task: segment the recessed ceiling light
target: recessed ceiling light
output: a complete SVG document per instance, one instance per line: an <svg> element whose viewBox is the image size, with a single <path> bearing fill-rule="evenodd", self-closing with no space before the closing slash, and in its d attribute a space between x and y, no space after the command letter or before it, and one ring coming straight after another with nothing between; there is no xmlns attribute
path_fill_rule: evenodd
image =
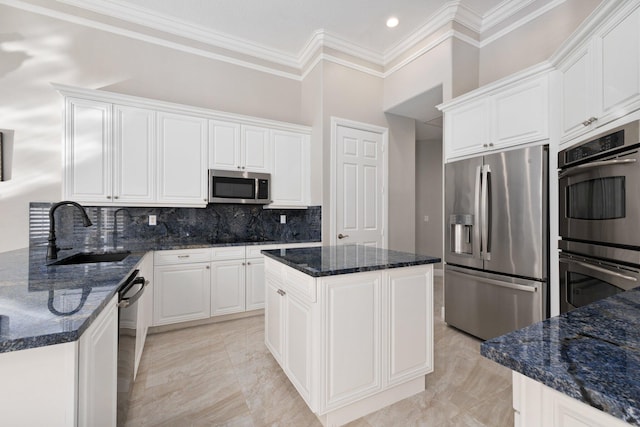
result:
<svg viewBox="0 0 640 427"><path fill-rule="evenodd" d="M396 27L399 23L399 21L397 17L390 17L386 22L387 27L392 28Z"/></svg>

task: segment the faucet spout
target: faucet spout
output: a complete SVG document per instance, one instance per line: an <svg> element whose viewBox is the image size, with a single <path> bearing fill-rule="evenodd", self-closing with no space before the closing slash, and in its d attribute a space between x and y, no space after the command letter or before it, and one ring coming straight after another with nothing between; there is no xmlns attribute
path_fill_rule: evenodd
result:
<svg viewBox="0 0 640 427"><path fill-rule="evenodd" d="M55 223L54 213L60 206L69 205L74 206L80 210L82 215L83 226L86 227L93 225L87 214L86 209L76 202L70 201L62 201L57 203L56 203L50 208L49 215L49 228L47 252L46 259L51 260L57 259L57 254L60 249L56 246Z"/></svg>

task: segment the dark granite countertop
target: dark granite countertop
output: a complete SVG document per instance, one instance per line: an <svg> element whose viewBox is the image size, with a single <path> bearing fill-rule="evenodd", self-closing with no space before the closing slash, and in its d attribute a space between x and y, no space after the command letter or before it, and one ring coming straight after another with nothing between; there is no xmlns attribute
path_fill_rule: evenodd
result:
<svg viewBox="0 0 640 427"><path fill-rule="evenodd" d="M345 274L395 268L436 263L440 262L439 258L385 249L380 249L359 245L345 245L343 246L330 246L276 250L266 250L261 252L266 256L281 262L310 276L317 277Z"/></svg>
<svg viewBox="0 0 640 427"><path fill-rule="evenodd" d="M45 266L46 247L16 250L0 254L0 336L0 353L75 341L98 315L117 291L126 278L143 256L145 252L134 252L122 261L116 262L53 266Z"/></svg>
<svg viewBox="0 0 640 427"><path fill-rule="evenodd" d="M132 252L124 261L71 265L49 266L45 265L46 247L40 246L0 253L0 353L76 341L103 309L147 251L263 244L309 243L312 241L258 241L252 240L217 242L211 243L186 240L182 241L166 241L153 247L132 245L122 248ZM61 251L57 257L61 259L75 252L87 251L93 248L84 248L71 251ZM110 248L101 252L114 251Z"/></svg>
<svg viewBox="0 0 640 427"><path fill-rule="evenodd" d="M481 348L482 355L549 387L634 425L640 426L640 287L561 315L482 343Z"/></svg>

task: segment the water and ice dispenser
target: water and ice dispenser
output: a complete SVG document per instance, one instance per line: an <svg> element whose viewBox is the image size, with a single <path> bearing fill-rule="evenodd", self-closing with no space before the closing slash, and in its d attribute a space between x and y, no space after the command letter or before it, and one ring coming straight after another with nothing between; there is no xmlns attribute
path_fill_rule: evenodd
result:
<svg viewBox="0 0 640 427"><path fill-rule="evenodd" d="M467 214L453 214L449 216L450 230L450 237L451 235L450 248L451 252L458 254L467 254L471 255L473 252L472 246L473 232L473 215Z"/></svg>

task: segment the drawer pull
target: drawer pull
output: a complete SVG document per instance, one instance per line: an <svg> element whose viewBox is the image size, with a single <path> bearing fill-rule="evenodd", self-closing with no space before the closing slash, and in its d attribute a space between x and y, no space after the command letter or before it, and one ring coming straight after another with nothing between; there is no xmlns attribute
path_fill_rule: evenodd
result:
<svg viewBox="0 0 640 427"><path fill-rule="evenodd" d="M189 255L178 255L178 258L182 258L181 259L185 258L189 258L191 256Z"/></svg>
<svg viewBox="0 0 640 427"><path fill-rule="evenodd" d="M286 295L286 292L281 289L278 289L277 293L282 296Z"/></svg>

